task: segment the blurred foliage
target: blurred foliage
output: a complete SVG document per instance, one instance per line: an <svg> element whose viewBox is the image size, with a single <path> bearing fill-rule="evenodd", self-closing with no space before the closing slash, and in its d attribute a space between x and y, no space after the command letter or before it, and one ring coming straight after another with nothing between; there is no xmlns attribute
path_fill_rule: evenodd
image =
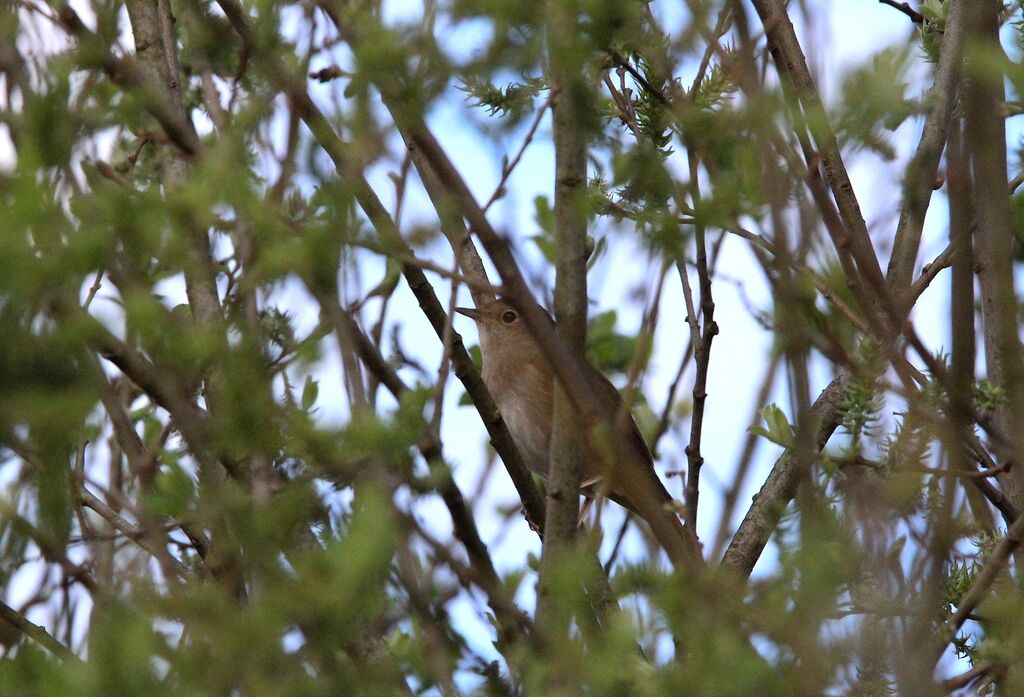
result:
<svg viewBox="0 0 1024 697"><path fill-rule="evenodd" d="M896 152L884 132L894 132L907 118L920 112L922 107L906 97L910 52L906 49L889 49L873 55L870 64L849 74L844 81L842 110L835 120L837 135L845 140L850 147L862 147L873 151L890 160L896 157Z"/></svg>
<svg viewBox="0 0 1024 697"><path fill-rule="evenodd" d="M919 12L925 19L919 27L920 39L923 52L928 61L932 63L938 63L941 47L941 39L944 31L948 10L948 0L926 0L920 5Z"/></svg>
<svg viewBox="0 0 1024 697"><path fill-rule="evenodd" d="M484 108L492 116L497 115L501 117L509 116L514 122L520 120L527 108L533 106L535 98L543 90L549 89L541 78L525 78L523 83L514 82L501 87L494 86L488 81L475 77L467 77L461 88L473 101L473 106Z"/></svg>
<svg viewBox="0 0 1024 697"><path fill-rule="evenodd" d="M754 15L717 17L742 3L688 2L683 9L648 2L467 0L396 7L389 3L243 2L249 29L236 32L228 3L119 3L97 0L69 8L21 1L0 15L0 478L0 695L592 695L931 695L939 678L988 664L977 690L1024 694L1020 571L1012 566L956 633L948 625L1003 540L1002 519L961 474L943 471L963 435L947 423L952 397L940 374L914 374L916 391L896 384L891 366L910 354L899 333L867 336L880 317L848 274L806 190L821 160L792 134L808 116L775 77ZM630 408L676 492L705 457L699 518L706 569L670 570L648 529L602 499L600 524L581 528L577 544L540 574L536 543L502 474L468 482L456 468L475 439L441 406L464 366L437 370L444 349L408 300L410 267L454 275L399 128L426 119L476 194L494 184L463 135L474 125L495 149L551 143L548 119L528 137L524 126L556 97L576 99L589 149L586 185L591 279L630 288L624 306L590 312L586 357L619 384L649 385L662 376L647 330L685 359L675 383L633 393ZM834 81L839 95L825 109L845 157L875 154L899 169L892 132L928 111L921 61L936 63L950 3L926 0L915 44L880 50ZM693 366L718 330L735 342L738 323L721 311L699 346L684 347L716 302L700 283L705 279L729 313L749 268L762 272L770 306L751 308L774 335L766 344L788 371L768 387L736 478L709 441L740 440L750 415L718 412L717 394L758 388L720 379L740 372L712 351L707 395L694 388ZM795 472L785 498L756 513L771 544L752 581L718 565L746 508L732 508L713 531L710 498L741 506L772 465ZM845 440L823 452L805 452L797 427L798 365L808 359L815 378L837 365L855 372L838 410ZM524 204L534 223L514 236L529 283L542 292L553 280L556 216L551 195L518 198L508 155L494 172L510 175L493 220L520 222L513 207ZM1019 50L976 65L1004 71L1013 94L1006 114L1020 110L1021 2L1001 14ZM978 424L989 428L1016 393L979 373L968 398ZM978 430L977 460L1010 470L997 436ZM572 623L562 636L533 611L538 591ZM552 59L578 67L574 89L550 95ZM189 153L167 125L177 113L196 126L198 151ZM394 240L367 204L369 185L406 238ZM574 22L555 54L546 53L552 24L562 11ZM1017 262L1024 259L1024 195L1013 196ZM741 246L754 263L736 270L721 250ZM647 268L684 287L653 293ZM936 673L913 662L942 648L950 643ZM318 129L333 129L338 148L325 154ZM743 360L767 363L755 338ZM429 275L443 306L452 286ZM627 332L641 314L662 324ZM696 425L703 426L703 450L688 443ZM326 115L315 122L302 90ZM908 21L889 6L888 21Z"/></svg>

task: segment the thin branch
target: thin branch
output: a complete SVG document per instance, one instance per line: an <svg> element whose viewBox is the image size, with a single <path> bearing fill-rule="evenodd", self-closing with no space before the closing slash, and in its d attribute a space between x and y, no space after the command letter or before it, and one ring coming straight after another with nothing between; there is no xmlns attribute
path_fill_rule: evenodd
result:
<svg viewBox="0 0 1024 697"><path fill-rule="evenodd" d="M191 574L191 570L168 553L166 549L153 544L150 534L147 530L136 526L131 523L109 506L90 492L82 482L79 488L79 496L82 504L95 512L109 522L112 526L126 537L159 560L166 566L170 566L179 577L186 578Z"/></svg>
<svg viewBox="0 0 1024 697"><path fill-rule="evenodd" d="M659 418L658 425L650 439L650 446L653 454L657 457L658 451L658 443L668 430L670 425L673 410L675 406L677 392L683 376L692 356L693 344L692 340L687 342L676 373L667 391L665 405Z"/></svg>
<svg viewBox="0 0 1024 697"><path fill-rule="evenodd" d="M1009 192L1011 195L1015 193L1016 189L1019 188L1022 183L1024 183L1024 171L1016 175L1009 183Z"/></svg>
<svg viewBox="0 0 1024 697"><path fill-rule="evenodd" d="M913 9L907 2L901 2L897 0L878 0L879 3L895 8L910 18L913 23L918 24L922 24L926 18L922 14Z"/></svg>
<svg viewBox="0 0 1024 697"><path fill-rule="evenodd" d="M692 390L693 404L690 428L690 438L685 450L688 465L685 493L687 524L696 531L698 512L700 471L704 461L701 451L705 406L707 395L707 379L710 363L712 343L719 330L714 318L715 305L713 297L711 276L709 269L704 225L698 223L694 228L694 241L696 249L696 263L700 297L701 333L699 337L693 336L695 368L695 376ZM697 160L694 148L688 145L687 149L694 210L700 206L700 192ZM695 319L687 317L691 324L691 334L696 332ZM688 314L692 312L692 299L687 302Z"/></svg>
<svg viewBox="0 0 1024 697"><path fill-rule="evenodd" d="M738 464L731 478L731 484L725 494L711 559L719 558L728 539L729 528L741 490L747 480L747 476L754 462L753 456L761 440L760 436L748 430L741 453L738 459ZM749 421L755 424L763 407L767 402L776 377L782 354L773 351L758 393L753 403L753 413Z"/></svg>
<svg viewBox="0 0 1024 697"><path fill-rule="evenodd" d="M967 686L972 682L991 673L998 665L993 661L986 661L976 665L970 669L952 678L947 679L942 682L942 688L948 693L961 689Z"/></svg>
<svg viewBox="0 0 1024 697"><path fill-rule="evenodd" d="M484 590L491 602L501 605L501 612L514 619L527 630L526 635L536 642L540 639L536 632L531 618L516 605L513 599L508 596L504 584L496 583L497 577L481 573L479 567L473 564L467 566L453 556L450 550L418 523L413 516L409 516L406 521L420 537L431 547L435 556L453 571L462 585L468 589L474 585Z"/></svg>
<svg viewBox="0 0 1024 697"><path fill-rule="evenodd" d="M5 603L0 602L0 619L8 624L62 660L80 664L82 660L67 647L47 632L45 628L31 622L24 616Z"/></svg>
<svg viewBox="0 0 1024 697"><path fill-rule="evenodd" d="M906 305L909 307L913 306L922 293L926 290L937 275L952 264L954 255L954 249L953 245L949 245L932 261L924 266L920 277L912 283L907 293Z"/></svg>
<svg viewBox="0 0 1024 697"><path fill-rule="evenodd" d="M947 11L948 15L942 39L940 56L933 84L924 99L929 109L915 154L908 164L904 180L903 199L887 275L893 293L898 299L910 284L923 229L924 221L935 185L936 173L946 141L951 116L957 100L966 31L962 20L964 0L952 0ZM901 3L904 10L912 13L906 3ZM895 7L902 7L898 3L886 2Z"/></svg>
<svg viewBox="0 0 1024 697"><path fill-rule="evenodd" d="M504 166L500 180L494 191L483 207L485 213L493 203L504 195L506 183L533 139L545 113L552 105L557 97L557 89L552 88L543 105L539 108L529 129L518 151L511 161Z"/></svg>
<svg viewBox="0 0 1024 697"><path fill-rule="evenodd" d="M407 257L402 259L403 263L412 265L437 274L452 281L472 287L493 295L500 295L504 294L504 288L457 272L451 269L419 257Z"/></svg>
<svg viewBox="0 0 1024 697"><path fill-rule="evenodd" d="M883 288L884 280L853 186L848 174L834 133L808 66L785 3L780 0L751 0L763 23L776 69L783 81L792 86L805 114L805 125L810 131L817 145L825 179L832 193L845 229L846 242L867 287Z"/></svg>
<svg viewBox="0 0 1024 697"><path fill-rule="evenodd" d="M705 76L713 54L722 51L718 40L729 30L732 5L726 5L720 10L715 28L707 40L707 45L699 66L687 95L688 99L692 101L696 96Z"/></svg>
<svg viewBox="0 0 1024 697"><path fill-rule="evenodd" d="M948 631L944 641L938 643L933 654L934 661L937 661L945 649L946 643L953 638L988 594L991 587L1001 572L1005 569L1011 554L1024 542L1024 515L1021 515L1010 527L1003 538L990 553L972 585L958 603L956 611L946 624Z"/></svg>

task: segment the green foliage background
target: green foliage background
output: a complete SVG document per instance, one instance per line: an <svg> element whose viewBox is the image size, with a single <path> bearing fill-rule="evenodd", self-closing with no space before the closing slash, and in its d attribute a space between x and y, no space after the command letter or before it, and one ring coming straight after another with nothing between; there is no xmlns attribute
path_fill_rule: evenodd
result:
<svg viewBox="0 0 1024 697"><path fill-rule="evenodd" d="M672 568L642 522L636 522L621 556L614 527L593 516L569 554L542 574L532 555L499 572L475 540L478 519L525 527L520 510L482 510L454 484L448 453L466 445L440 441L442 398L469 366L433 368L399 331L415 269L426 269L443 308L457 274L443 239L466 215L455 199L434 201L441 224L409 210L427 179L399 137L433 113L454 113L491 143L547 141L545 113L554 101L546 42L555 4L478 0L430 1L392 22L374 2L94 2L74 6L0 0L0 124L11 155L0 169L0 689L3 695L337 695L341 694L838 695L1021 693L1022 606L1012 527L1021 506L1009 476L1024 427L1013 401L1024 385L1010 369L953 379L963 355L919 354L827 229L836 214L822 163L830 132L841 155L915 173L898 155L897 136L932 114L931 76L955 24L950 1L871 9L883 21L904 23L914 42L868 55L858 69L828 77L836 95L818 112L772 61L755 9L781 3L687 2L683 11L656 3L571 0L574 39L558 49L583 69L579 127L591 144L585 204L591 231L589 267L644 253L656 280L632 309L645 317L639 332L624 332L616 309L591 313L587 358L629 392L634 415L650 445L693 432L703 416L690 388L713 348L712 288L732 281L717 263L724 239L746 246L772 292L751 311L775 336L766 385L713 385L755 394L764 420L754 424L716 536L702 540L706 567ZM1012 89L999 106L1009 125L1019 112L1021 8L1009 2L998 13L1005 46L970 44L949 131L970 123L969 84L1005 76ZM527 274L545 300L557 255L555 201L543 195L534 201L534 229L517 232ZM660 319L694 328L674 385L656 386L656 409L642 391ZM740 541L728 512L751 519L771 551L755 579L728 555ZM790 482L757 519L740 498L773 464ZM809 363L837 378L834 404L810 410ZM1008 258L1021 261L1020 194L998 195L1012 224ZM532 611L537 580L571 630ZM385 172L380 189L386 221L370 210L366 172ZM803 27L815 26L827 3L788 4ZM687 301L658 313L665 283L680 283ZM448 43L455 28L480 35L471 52ZM973 347L992 347L986 304ZM344 391L325 383L324 370L342 364ZM519 159L503 160L498 206ZM771 385L786 386L786 404L768 404ZM342 419L325 418L324 400L342 402ZM889 251L888 230L874 231L876 249ZM933 320L958 332L954 311ZM444 501L443 524L423 522ZM447 330L446 357L462 348ZM1005 298L1020 313L1011 277Z"/></svg>

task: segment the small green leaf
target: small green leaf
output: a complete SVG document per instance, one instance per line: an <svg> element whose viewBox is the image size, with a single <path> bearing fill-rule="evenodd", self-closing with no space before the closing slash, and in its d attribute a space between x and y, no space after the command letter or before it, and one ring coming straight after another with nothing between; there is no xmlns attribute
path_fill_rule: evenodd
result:
<svg viewBox="0 0 1024 697"><path fill-rule="evenodd" d="M762 412L767 428L755 425L748 428L749 432L759 435L771 441L788 449L794 448L796 443L795 433L793 428L788 421L783 411L776 404L770 404L765 407Z"/></svg>
<svg viewBox="0 0 1024 697"><path fill-rule="evenodd" d="M314 405L318 396L318 382L312 379L312 376L307 376L304 385L301 398L301 405L302 409L308 412Z"/></svg>
<svg viewBox="0 0 1024 697"><path fill-rule="evenodd" d="M187 511L188 507L194 496L194 484L191 476L179 465L174 465L163 467L157 476L154 491L146 497L148 510L158 515L179 516Z"/></svg>

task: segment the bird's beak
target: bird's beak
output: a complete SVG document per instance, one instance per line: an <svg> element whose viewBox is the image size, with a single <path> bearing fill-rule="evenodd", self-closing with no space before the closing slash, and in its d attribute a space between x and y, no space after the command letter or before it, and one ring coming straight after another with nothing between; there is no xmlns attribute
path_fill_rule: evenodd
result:
<svg viewBox="0 0 1024 697"><path fill-rule="evenodd" d="M470 318L476 321L480 321L482 317L481 313L477 309L457 307L453 310L457 313L461 314Z"/></svg>

